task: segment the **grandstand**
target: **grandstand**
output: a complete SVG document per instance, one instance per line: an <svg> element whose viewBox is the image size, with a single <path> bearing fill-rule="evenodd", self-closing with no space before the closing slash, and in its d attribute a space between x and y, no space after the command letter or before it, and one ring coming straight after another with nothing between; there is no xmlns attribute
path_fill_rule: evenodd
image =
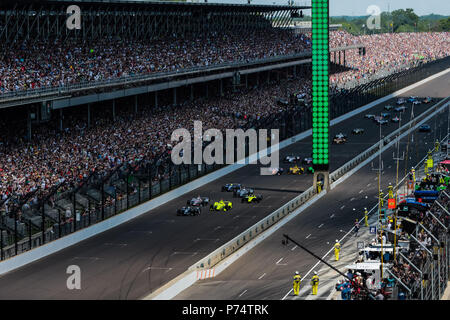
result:
<svg viewBox="0 0 450 320"><path fill-rule="evenodd" d="M288 25L292 14L307 7L215 4L199 3L166 3L151 1L76 1L82 12L80 29L65 29L66 9L74 1L22 1L0 4L0 20L7 23L0 28L1 49L0 70L0 100L2 136L0 155L5 160L0 167L1 247L2 259L47 242L109 217L218 167L204 166L199 170L178 166L173 168L168 161L170 132L183 123L187 128L195 117L215 127L249 126L255 123L273 122L280 107L275 103L267 106L267 110L255 113L258 104L285 90L298 91L298 86L292 81L268 91L270 84L290 75L306 92L309 69L305 64L310 53L310 43L305 35L295 35L283 28ZM247 94L249 106L239 106L237 92ZM219 113L219 107L228 108L229 114ZM299 130L308 124L304 121L296 125ZM255 86L261 87L258 91L250 91ZM167 117L174 120L167 126ZM193 109L199 114L192 118Z"/></svg>

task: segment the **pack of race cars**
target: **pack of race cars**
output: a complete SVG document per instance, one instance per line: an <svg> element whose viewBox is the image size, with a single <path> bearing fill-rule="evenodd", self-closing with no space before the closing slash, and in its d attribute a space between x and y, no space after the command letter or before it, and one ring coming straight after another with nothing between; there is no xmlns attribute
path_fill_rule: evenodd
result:
<svg viewBox="0 0 450 320"><path fill-rule="evenodd" d="M378 115L372 114L366 114L364 118L373 120L378 125L383 125L391 122L396 123L400 122L400 113L402 113L407 109L406 104L411 103L412 105L429 104L434 100L430 97L426 97L422 99L416 96L412 96L406 99L404 98L398 98L394 105L390 104L385 106L384 111ZM177 210L177 215L182 216L195 216L200 215L203 207L209 206L209 211L226 212L232 210L233 206L232 201L222 199L210 203L210 199L199 195L187 201L185 206ZM289 154L282 159L283 163L291 165L286 170L281 167L270 168L271 175L281 175L285 173L289 175L295 175L310 174L314 173L312 156L304 158L297 155ZM262 194L256 194L253 188L246 187L239 183L228 183L221 187L221 192L229 192L233 194L233 198L240 198L242 203L260 203L263 199ZM348 139L347 135L341 132L333 136L332 144L342 144L346 143ZM364 128L354 128L350 134L357 135L364 134ZM419 132L431 132L431 127L425 124L419 128ZM397 113L392 116L391 112Z"/></svg>
<svg viewBox="0 0 450 320"><path fill-rule="evenodd" d="M378 125L384 125L389 123L389 120L394 123L397 123L401 120L398 114L392 117L391 116L391 111L398 113L403 113L408 107L404 104L411 103L412 105L429 104L434 100L430 97L426 97L421 100L418 96L411 96L407 99L403 98L398 98L396 101L396 106L391 105L387 105L383 108L388 112L384 112L377 116L373 114L367 114L363 117L367 119L371 119Z"/></svg>
<svg viewBox="0 0 450 320"><path fill-rule="evenodd" d="M233 206L232 201L226 200L221 199L210 204L210 199L207 197L202 197L199 195L196 197L194 197L187 201L187 205L177 210L177 216L196 216L201 214L202 208L209 205L209 211L215 211L226 212L232 210ZM224 192L233 192L233 197L241 198L241 203L258 203L263 200L263 196L260 194L255 194L254 189L252 188L246 187L241 184L235 183L230 183L222 186L221 191Z"/></svg>

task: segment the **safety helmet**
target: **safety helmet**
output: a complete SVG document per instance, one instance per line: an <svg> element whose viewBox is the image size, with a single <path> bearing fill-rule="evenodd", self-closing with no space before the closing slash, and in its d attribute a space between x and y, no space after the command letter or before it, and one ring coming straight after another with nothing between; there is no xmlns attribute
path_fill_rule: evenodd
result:
<svg viewBox="0 0 450 320"><path fill-rule="evenodd" d="M338 240L336 238L336 243L338 243Z"/></svg>
<svg viewBox="0 0 450 320"><path fill-rule="evenodd" d="M365 210L367 210L366 206L364 209Z"/></svg>
<svg viewBox="0 0 450 320"><path fill-rule="evenodd" d="M297 275L299 275L299 272L297 271L294 273Z"/></svg>
<svg viewBox="0 0 450 320"><path fill-rule="evenodd" d="M317 275L317 273L318 272L314 271L314 275Z"/></svg>

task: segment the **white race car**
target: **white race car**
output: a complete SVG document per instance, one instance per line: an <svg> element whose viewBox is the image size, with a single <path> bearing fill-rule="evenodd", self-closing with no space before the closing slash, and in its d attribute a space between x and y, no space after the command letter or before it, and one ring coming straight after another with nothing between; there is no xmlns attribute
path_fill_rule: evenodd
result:
<svg viewBox="0 0 450 320"><path fill-rule="evenodd" d="M287 156L283 159L283 162L288 163L294 163L300 160L302 158L298 156L289 155Z"/></svg>
<svg viewBox="0 0 450 320"><path fill-rule="evenodd" d="M398 98L396 102L397 105L402 105L407 102L406 101L404 98Z"/></svg>
<svg viewBox="0 0 450 320"><path fill-rule="evenodd" d="M209 201L209 198L207 197L203 197L197 196L199 197L195 197L190 200L187 201L187 206L193 206L195 207L204 206L208 205Z"/></svg>

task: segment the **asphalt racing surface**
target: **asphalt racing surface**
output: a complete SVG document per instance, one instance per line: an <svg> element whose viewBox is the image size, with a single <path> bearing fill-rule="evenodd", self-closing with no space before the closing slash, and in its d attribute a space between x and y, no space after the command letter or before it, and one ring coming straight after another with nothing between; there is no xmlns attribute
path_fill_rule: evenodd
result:
<svg viewBox="0 0 450 320"><path fill-rule="evenodd" d="M377 204L378 186L377 170L379 162L377 157L331 191L324 197L309 207L288 223L240 258L219 275L212 279L200 280L174 298L178 300L258 300L307 299L313 297L309 289L309 295L295 297L291 291L294 272L298 270L301 276L309 274L302 282L301 286L308 286L312 275L311 270L319 270L321 266L312 269L318 260L292 243L282 245L283 234L286 234L320 257L324 256L334 245L336 239L340 239L353 227L355 219L361 220L365 207L370 209ZM415 131L415 142L409 143L408 168L413 166L426 155L428 150L433 148L436 138L444 137L448 127L448 108L428 121L433 131L426 133ZM394 145L382 153L383 173L381 179L381 188L386 194L388 184L396 185L396 163L394 159L398 148ZM400 157L405 153L408 140L407 136L401 140L399 151ZM319 283L318 299L326 299L330 293L329 291L321 292ZM399 180L404 176L405 162L400 161ZM441 90L446 95L450 95L450 87L447 82L447 87ZM326 259L331 264L334 260L334 254L330 254Z"/></svg>
<svg viewBox="0 0 450 320"><path fill-rule="evenodd" d="M138 299L152 292L186 270L190 266L311 186L313 175L293 176L259 176L259 165L250 165L208 184L124 224L0 277L0 299ZM246 289L247 284L272 269L278 268L271 256L283 249L286 253L291 248L280 248L281 238L277 238L266 251L267 256L256 254L254 261L248 259L256 253L250 252L214 280L227 282L227 274L232 280L227 285L209 286L207 295L196 292L197 285L181 294L179 298L205 299L240 298L268 298L280 299L289 288L292 268L287 257L286 274L275 272L273 277L266 275L265 285L255 284L253 289ZM324 240L337 238L334 230L347 228L354 220L343 215L317 229L328 214L329 209L344 205L362 189L369 183L358 173L302 214L300 223L296 224L301 230L294 233L301 235L315 234L309 237L313 249L319 252L325 250ZM363 118L363 113L330 128L330 137L340 132L348 134L349 142L343 145L331 145L330 171L334 170L378 141L380 128L370 120ZM221 198L233 201L233 209L228 212L210 212L205 209L199 217L176 217L176 209L186 204L186 200L198 195L208 196L212 202ZM402 95L432 96L435 104L439 99L450 95L450 74L448 73ZM229 193L221 192L221 185L232 182L240 183L253 188L265 198L258 204L242 204ZM311 137L281 150L280 157L291 154L307 157L311 155ZM67 277L66 270L69 265L78 265L81 270L81 290L68 290L66 285ZM295 266L300 271L313 265L313 260L304 255ZM375 107L366 113L380 114L386 104L395 104L393 100ZM383 129L382 135L387 135L399 126L390 122ZM366 129L363 135L353 136L350 131L357 127ZM416 115L427 109L429 105L422 104L413 108ZM409 120L411 103L401 118ZM266 265L268 269L260 274L252 270ZM431 143L435 139L436 130L426 137ZM238 297L240 288L250 293ZM366 172L373 181L374 172ZM355 206L361 206L359 200L353 200ZM442 136L446 131L447 125L442 126ZM252 262L259 262L261 266L255 266ZM447 116L442 116L441 121L446 121ZM265 290L272 295L262 294ZM283 165L286 170L290 165Z"/></svg>
<svg viewBox="0 0 450 320"><path fill-rule="evenodd" d="M353 227L355 219L359 220L363 217L364 207L370 209L377 204L378 184L377 172L372 169L378 168L378 157L370 163L332 190L324 197L309 207L292 220L239 259L219 275L212 279L201 280L174 298L184 300L208 299L217 300L254 300L307 299L313 297L308 289L308 295L295 297L291 293L287 295L292 287L292 278L296 270L303 276L308 273L318 260L292 243L282 245L283 234L286 234L322 258L334 245L336 239L340 239ZM393 158L393 153L398 150L395 145L383 152L382 157L384 169L381 180L382 189L386 195L388 184L396 185L396 162ZM415 143L410 145L409 168L414 165L427 154L428 149L432 148L435 140L433 132L427 133L416 133L421 142L417 146L417 154ZM435 116L437 127L447 131L447 122L448 112L446 111ZM318 299L326 299L331 291L322 291L319 284ZM310 271L309 276L302 280L302 286L310 287L309 282L313 274ZM400 157L406 149L407 137L401 140ZM326 259L329 263L334 263L334 254L329 254ZM404 176L404 163L400 163L400 178ZM354 235L350 234L340 245ZM320 266L313 269L318 271Z"/></svg>

